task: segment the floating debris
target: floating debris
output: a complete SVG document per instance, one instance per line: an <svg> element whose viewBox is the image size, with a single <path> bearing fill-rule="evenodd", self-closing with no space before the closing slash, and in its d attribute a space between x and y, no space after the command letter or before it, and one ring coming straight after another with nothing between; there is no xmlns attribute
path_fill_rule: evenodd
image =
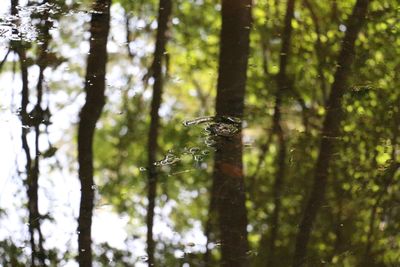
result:
<svg viewBox="0 0 400 267"><path fill-rule="evenodd" d="M242 122L240 118L235 117L231 116L205 116L207 117L202 117L190 120L183 121L183 125L188 126L196 125L204 123L208 124L205 130L208 135L227 137L231 137L235 135L239 132ZM205 143L208 145L210 144Z"/></svg>
<svg viewBox="0 0 400 267"><path fill-rule="evenodd" d="M222 123L214 123L209 125L205 130L211 134L225 137L231 137L235 135L239 132L239 128L237 125L233 124L224 123L220 122Z"/></svg>
<svg viewBox="0 0 400 267"><path fill-rule="evenodd" d="M189 126L196 125L204 123L209 123L211 122L220 123L235 124L240 125L241 123L241 119L236 117L230 116L206 116L204 117L200 117L195 119L189 120L185 120L183 123L184 126Z"/></svg>
<svg viewBox="0 0 400 267"><path fill-rule="evenodd" d="M156 166L160 166L173 165L180 161L181 160L179 156L178 156L171 151L167 153L167 154L163 160L157 161L153 163Z"/></svg>
<svg viewBox="0 0 400 267"><path fill-rule="evenodd" d="M197 125L203 123L210 122L214 121L215 116L205 116L207 117L202 117L190 120L185 120L183 123L184 126L188 126Z"/></svg>

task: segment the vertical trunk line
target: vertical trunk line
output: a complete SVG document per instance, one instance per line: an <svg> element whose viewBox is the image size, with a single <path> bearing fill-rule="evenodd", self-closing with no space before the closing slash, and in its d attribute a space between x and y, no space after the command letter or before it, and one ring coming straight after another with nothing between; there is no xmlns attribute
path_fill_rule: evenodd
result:
<svg viewBox="0 0 400 267"><path fill-rule="evenodd" d="M323 103L325 104L327 100L327 94L328 92L326 80L324 73L324 61L323 50L322 52L323 47L321 39L321 29L318 17L314 10L313 6L312 5L309 0L303 0L305 6L309 11L315 28L315 32L317 36L317 39L314 46L315 52L317 59L317 70L322 93Z"/></svg>
<svg viewBox="0 0 400 267"><path fill-rule="evenodd" d="M32 267L36 267L37 251L35 236L35 221L36 215L35 210L35 198L33 193L35 190L34 185L32 182L32 158L30 154L30 149L27 137L31 123L27 109L29 102L29 93L28 70L28 66L26 62L27 59L26 54L26 50L23 43L12 45L12 48L18 56L20 65L22 86L21 96L21 106L19 113L22 125L21 136L22 147L24 151L26 159L25 171L26 173L26 179L24 182L26 186L28 201L28 229L30 237L31 255L30 261ZM17 15L18 13L17 7L20 2L17 0L11 0L11 15Z"/></svg>
<svg viewBox="0 0 400 267"><path fill-rule="evenodd" d="M37 84L36 88L37 92L37 101L34 110L34 116L35 142L35 156L34 165L32 171L32 194L34 205L35 223L35 227L38 234L38 250L39 248L38 257L40 262L42 266L46 266L46 254L43 246L44 238L41 229L41 215L39 211L38 204L38 187L39 189L38 183L40 172L40 151L39 147L40 129L40 125L42 124L44 113L42 107L41 107L43 95L43 91L44 73L47 64L46 62L47 50L49 45L50 39L49 29L51 28L52 24L48 19L48 14L46 13L42 19L41 31L43 38L43 42L40 46L38 61L39 69L39 75ZM45 4L49 1L44 1Z"/></svg>
<svg viewBox="0 0 400 267"><path fill-rule="evenodd" d="M273 191L274 210L271 219L271 229L269 243L269 249L268 253L267 266L274 266L276 240L278 235L279 219L281 204L282 187L284 182L286 159L286 142L283 129L281 123L281 110L283 94L287 93L288 87L287 67L289 58L292 33L292 27L291 22L294 17L294 12L295 0L288 0L287 5L286 12L284 21L284 25L281 50L280 51L280 65L279 72L276 78L277 88L275 98L275 105L273 117L273 132L277 135L279 147L278 156L277 154L276 163L277 163Z"/></svg>
<svg viewBox="0 0 400 267"><path fill-rule="evenodd" d="M293 261L293 267L298 267L302 266L306 263L307 249L312 227L316 218L318 211L324 200L331 158L334 152L335 140L340 136L341 108L342 97L346 89L348 79L350 75L350 69L354 60L355 46L355 42L358 35L365 20L368 8L369 0L357 0L352 13L347 24L347 30L344 37L340 53L337 62L337 67L329 98L326 104L326 114L321 135L321 140L319 153L315 167L314 180L312 190L304 211L297 235L296 239L294 256Z"/></svg>
<svg viewBox="0 0 400 267"><path fill-rule="evenodd" d="M147 229L147 243L148 265L151 266L155 266L155 260L154 256L155 252L155 244L153 236L154 214L155 203L156 201L158 176L154 165L158 148L159 123L160 119L159 114L159 109L162 101L163 83L163 75L162 70L164 53L167 41L167 35L170 17L172 12L172 0L160 0L158 14L158 25L153 63L151 67L151 72L154 78L153 93L151 102L150 121L150 126L148 136L148 142L147 146L148 150L148 192L147 190L148 204L146 221Z"/></svg>
<svg viewBox="0 0 400 267"><path fill-rule="evenodd" d="M105 83L107 56L107 41L109 29L110 13L111 0L97 0L94 3L90 31L91 35L90 40L90 49L87 61L87 66L85 82L86 100L80 112L80 119L78 129L78 148L79 178L81 185L81 197L78 224L78 261L80 267L92 267L91 233L91 229L94 201L93 157L93 141L96 124L101 114L105 101Z"/></svg>
<svg viewBox="0 0 400 267"><path fill-rule="evenodd" d="M216 192L216 206L218 214L218 220L221 243L221 259L220 266L225 267L243 267L248 266L248 257L247 253L249 247L247 237L247 212L245 204L246 199L243 174L242 151L242 134L241 130L231 138L220 138L217 150L215 154L213 180ZM222 0L222 26L220 36L220 48L216 105L216 116L232 116L243 119L245 90L247 75L247 68L249 49L249 35L251 27L251 10L252 4L251 0Z"/></svg>

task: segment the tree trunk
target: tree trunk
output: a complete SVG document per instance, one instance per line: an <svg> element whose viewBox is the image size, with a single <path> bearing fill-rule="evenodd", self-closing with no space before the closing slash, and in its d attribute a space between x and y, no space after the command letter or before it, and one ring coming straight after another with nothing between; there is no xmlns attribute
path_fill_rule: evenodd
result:
<svg viewBox="0 0 400 267"><path fill-rule="evenodd" d="M314 48L317 60L317 71L319 79L319 84L320 82L323 103L325 104L327 100L327 85L325 76L324 71L325 58L323 49L324 49L321 39L321 31L320 22L318 17L314 10L313 6L309 0L304 0L304 6L308 9L315 28L316 37L317 37L316 41L314 45Z"/></svg>
<svg viewBox="0 0 400 267"><path fill-rule="evenodd" d="M34 121L33 123L35 132L35 160L34 160L29 181L30 188L29 193L30 204L34 215L32 219L34 220L34 226L38 234L38 256L41 266L46 266L45 262L46 258L44 247L43 248L44 238L41 229L41 216L39 212L38 197L38 186L40 171L40 151L39 146L40 130L40 126L43 122L44 118L44 111L42 108L43 86L44 78L44 72L47 66L46 59L47 55L47 51L51 37L49 31L52 25L52 22L48 20L48 13L44 13L41 19L40 33L43 38L43 42L39 45L39 55L37 64L39 67L39 75L36 87L37 93L37 101L33 111L32 117ZM44 1L44 3L48 3L48 1Z"/></svg>
<svg viewBox="0 0 400 267"><path fill-rule="evenodd" d="M248 266L247 253L248 248L247 231L247 214L245 204L245 193L242 160L242 135L240 130L236 135L230 138L220 138L217 150L215 154L215 162L213 178L216 192L216 203L221 241L221 266L228 267L241 267ZM243 115L247 68L249 48L249 34L251 26L251 0L222 0L222 27L220 37L219 71L216 104L216 116L232 116L242 119Z"/></svg>
<svg viewBox="0 0 400 267"><path fill-rule="evenodd" d="M282 40L282 45L280 53L280 65L279 72L277 76L277 88L275 98L275 105L273 119L273 132L277 135L279 147L279 149L276 161L277 161L275 178L273 190L273 195L274 209L271 218L271 229L269 243L267 266L274 266L275 245L278 233L279 219L281 204L282 187L284 182L286 163L286 142L281 123L281 110L283 93L287 93L288 87L288 79L286 70L287 68L290 50L292 30L291 22L294 16L294 10L295 0L289 0L287 3L287 8L284 22L284 26Z"/></svg>
<svg viewBox="0 0 400 267"><path fill-rule="evenodd" d="M337 67L329 98L326 107L326 114L321 135L320 149L315 168L314 179L312 190L304 211L297 235L293 263L293 267L305 266L307 252L307 247L312 227L316 218L317 213L324 200L330 162L334 151L335 141L340 137L340 126L342 109L341 108L342 98L347 86L347 81L350 74L351 66L354 60L355 46L355 42L359 32L364 22L367 13L369 0L357 0L352 14L349 18L347 25L347 29L343 40L341 50L337 62Z"/></svg>
<svg viewBox="0 0 400 267"><path fill-rule="evenodd" d="M22 89L21 96L21 107L19 112L22 125L22 130L21 137L22 145L26 158L26 166L25 164L26 178L25 183L27 192L28 202L28 228L30 236L31 254L31 266L37 266L37 258L39 261L41 266L46 266L45 259L45 254L43 246L44 241L40 226L41 215L40 215L38 207L38 189L39 163L38 159L39 155L38 147L39 127L40 121L37 117L33 117L29 114L27 109L29 102L29 93L28 70L26 51L23 42L15 44L11 44L12 48L18 56L19 58L21 73ZM27 137L31 126L34 126L35 130L35 161L32 160L31 153ZM17 0L11 0L11 15L17 15L18 11L17 7L20 2ZM41 89L42 76L41 78L39 78L37 89ZM41 100L41 94L38 93L38 104ZM38 239L36 242L35 233L37 233ZM33 115L41 115L34 112Z"/></svg>
<svg viewBox="0 0 400 267"><path fill-rule="evenodd" d="M154 164L158 147L159 122L160 118L158 113L161 103L163 87L163 75L162 70L164 53L167 41L167 35L170 17L172 12L172 0L160 0L159 4L158 25L153 63L151 67L150 73L152 73L154 79L153 94L151 103L150 120L150 126L148 136L148 190L147 194L148 200L147 216L146 220L147 230L147 243L148 265L151 266L155 266L154 251L155 253L155 243L153 237L154 209L155 207L157 183L158 178Z"/></svg>
<svg viewBox="0 0 400 267"><path fill-rule="evenodd" d="M109 29L110 13L111 0L97 0L93 7L90 32L91 33L90 44L90 50L87 62L87 68L85 81L86 101L80 112L80 119L78 129L78 149L79 177L81 185L81 198L78 222L78 243L79 251L78 260L81 267L92 267L91 234L91 229L94 200L93 158L93 141L96 124L101 114L105 101L105 84L107 53L107 41Z"/></svg>
<svg viewBox="0 0 400 267"><path fill-rule="evenodd" d="M19 47L15 49L19 57L21 72L22 83L21 102L21 107L19 113L23 127L22 128L21 138L22 144L26 159L25 169L26 175L26 179L25 183L27 187L28 207L28 227L30 236L31 254L31 266L36 266L37 251L35 239L35 210L37 210L37 197L35 197L34 192L37 192L37 189L31 181L32 159L29 145L27 137L28 135L30 126L29 117L27 110L27 106L29 102L29 94L28 73L28 69L26 61L26 52L23 47Z"/></svg>

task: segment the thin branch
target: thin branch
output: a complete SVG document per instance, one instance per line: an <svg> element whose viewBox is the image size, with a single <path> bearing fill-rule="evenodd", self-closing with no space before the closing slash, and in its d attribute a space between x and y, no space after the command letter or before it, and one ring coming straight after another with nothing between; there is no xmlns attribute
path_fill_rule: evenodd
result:
<svg viewBox="0 0 400 267"><path fill-rule="evenodd" d="M315 28L315 32L317 36L317 39L315 45L315 51L317 58L318 63L317 64L318 79L320 82L321 89L323 101L323 103L326 103L328 96L328 91L326 79L324 73L324 58L323 47L321 39L321 29L318 16L316 14L312 5L309 1L310 0L303 0L303 2L305 6L309 11Z"/></svg>
<svg viewBox="0 0 400 267"><path fill-rule="evenodd" d="M12 50L13 49L9 48L6 54L3 59L0 63L0 72L2 68L8 57L8 56Z"/></svg>

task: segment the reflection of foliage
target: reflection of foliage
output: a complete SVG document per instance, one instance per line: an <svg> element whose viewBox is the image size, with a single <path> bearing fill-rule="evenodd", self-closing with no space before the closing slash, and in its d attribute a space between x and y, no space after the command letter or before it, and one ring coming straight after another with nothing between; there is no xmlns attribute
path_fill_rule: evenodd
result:
<svg viewBox="0 0 400 267"><path fill-rule="evenodd" d="M369 193L377 188L379 171L395 148L391 139L396 93L393 77L396 58L392 53L397 50L394 43L388 44L383 41L393 38L393 34L388 32L374 37L378 24L391 22L395 8L385 10L385 16L378 15L384 5L373 4L366 29L361 33L358 41L356 62L353 67L349 89L344 101L345 119L342 123L343 136L340 140L331 173L327 204L331 209L323 209L314 233L310 256L311 261L320 262L321 258L338 266L354 266L362 256L366 246L364 226L369 224L370 212L369 204L376 196ZM317 15L314 19L307 6L298 6L293 25L293 45L288 72L295 93L290 93L284 104L283 124L287 130L289 155L287 165L287 179L282 198L282 223L276 257L281 259L281 266L287 266L290 262L291 245L296 231L295 224L298 220L304 198L309 192L311 175L318 148L320 127L325 114L323 85L327 88L332 83L336 57L343 34L338 28L353 6L343 1L334 1L338 5L333 7L331 2L320 2L310 1ZM207 96L206 90L214 83L218 38L218 22L214 19L218 13L215 4L205 1L201 4L184 1L176 12L180 22L173 27L172 39L168 49L170 57L169 83L166 90L165 105L171 109L164 119L160 158L169 150L182 151L185 146L196 145L202 133L182 128L181 122L197 115L208 115L213 113L206 108L204 113L195 113L202 110L198 103L210 105L211 96L201 103L202 97ZM249 68L246 123L249 136L255 139L254 146L246 150L245 161L250 175L257 164L255 155L259 144L265 143L264 128L270 128L268 116L272 113L273 103L271 99L276 86L274 82L279 58L281 19L285 5L276 6L275 1L260 1L254 8L254 29L252 33L252 51ZM128 155L124 160L130 164L121 164L113 171L108 167L115 166L110 159L99 155L99 163L117 179L112 184L106 183L102 196L106 198L117 199L116 203L124 204L119 211L135 213L130 203L131 195L136 194L144 187L143 176L137 168L144 166L142 144L146 131L141 120L135 123L135 131L126 134L130 149L106 147L105 150ZM162 178L162 193L167 193L168 199L179 199L184 190L198 191L199 197L191 199L187 204L181 201L171 214L175 230L182 232L191 225L184 218L197 218L205 223L206 215L207 192L210 185L207 179L210 172L195 171ZM275 171L276 143L273 139L254 184L248 205L255 208L249 209L250 223L253 229L249 236L252 247L258 250L260 235L268 226L264 223L273 209L271 198L272 176ZM105 126L98 136L99 140L105 140L111 136L103 131L121 131L127 121L122 117L118 124L107 130ZM320 50L316 55L315 46L316 38L315 23L319 23ZM188 168L178 161L168 173L177 173ZM388 249L387 256L380 254L372 255L381 261L393 254ZM260 42L265 42L264 50L259 50ZM263 56L267 57L267 66L263 67ZM264 257L262 246L258 254L260 258ZM389 238L394 238L393 233L385 230ZM389 242L382 237L383 247ZM304 125L304 115L307 119L308 125ZM394 1L387 1L387 5L393 5ZM389 186L394 190L395 183Z"/></svg>
<svg viewBox="0 0 400 267"><path fill-rule="evenodd" d="M0 266L7 266L18 267L27 266L27 262L30 262L29 255L27 252L28 248L26 245L22 246L18 246L9 239L0 241ZM50 266L59 266L60 261L60 255L58 255L58 250L52 249L47 251L47 258L51 264ZM63 257L67 255L61 256Z"/></svg>
<svg viewBox="0 0 400 267"><path fill-rule="evenodd" d="M342 104L344 114L341 126L342 135L338 140L329 175L326 201L319 215L311 237L309 259L311 266L319 266L323 260L333 266L358 266L366 257L372 266L397 266L400 256L399 171L388 172L392 163L399 160L399 93L400 53L399 10L397 0L372 1L366 24L357 39L355 62L351 69L349 85ZM219 45L220 5L214 1L180 0L175 2L170 35L166 55L168 66L162 110L162 129L160 133L158 161L168 160L157 169L160 173L160 185L158 207L170 209L168 225L176 234L176 240L171 240L162 235L157 236L157 256L160 266L177 266L186 262L200 267L204 246L196 244L192 252L179 257L177 251L185 251L181 244L195 223L207 224L213 151L206 143L210 134L205 132L203 124L193 127L185 127L181 122L193 118L213 115ZM296 3L290 59L287 67L288 83L291 88L285 94L282 105L282 126L285 132L287 145L286 175L281 198L282 207L276 252L281 266L289 266L298 223L311 187L311 179L321 137L320 132L326 111L324 106L336 67L336 59L344 33L344 22L351 11L354 1L317 1L306 0ZM109 75L124 81L122 86L108 85L107 92L109 100L96 133L95 146L95 166L99 195L99 205L112 205L115 211L130 217L129 235L144 239L143 232L139 228L144 225L146 177L146 141L149 119L149 87L142 81L150 64L152 56L147 48L153 45L158 1L140 1L120 0L115 2L116 15L122 8L129 21L130 41L133 56L129 57L124 46L109 54ZM271 128L281 43L281 32L286 1L260 0L254 4L244 126L244 161L247 177L250 257L254 266L263 266L266 258L264 239L268 239L269 221L274 208L273 199L273 177L277 170L278 140L269 138ZM48 83L52 92L65 92L79 97L81 89L76 81L82 74L84 69L80 61L68 61L69 54L62 54L63 46L77 48L82 40L73 35L77 23L75 18L59 15L68 13L67 8L60 4L61 11L51 18L63 27L51 46L44 60L53 67L68 66L68 73L75 81L49 79ZM102 266L131 266L136 261L140 261L134 251L116 249L105 243L95 245L96 259ZM27 254L10 240L0 241L0 264L7 266L25 266ZM32 43L23 45L29 52L26 63L31 69L37 62L38 46ZM42 159L50 162L54 156L62 153L61 144L42 151ZM83 1L82 7L75 4L72 14L83 14L92 1ZM123 26L117 24L109 42L114 44L119 34L125 34ZM48 258L54 261L73 257L68 254L55 256L55 252ZM2 71L11 71L11 61L5 61ZM69 99L56 99L59 105L68 106ZM28 114L23 114L28 125L34 124ZM213 251L214 262L220 258L216 247ZM214 132L219 129L207 127L211 133L225 139ZM212 237L216 243L219 237L216 231ZM265 147L264 157L259 157ZM13 46L22 45L13 41Z"/></svg>
<svg viewBox="0 0 400 267"><path fill-rule="evenodd" d="M108 243L102 243L95 246L95 260L101 264L101 266L120 267L131 266L132 259L132 255L130 251L122 250L111 247Z"/></svg>
<svg viewBox="0 0 400 267"><path fill-rule="evenodd" d="M9 240L2 240L4 241L0 241L0 264L3 266L13 266L20 267L25 266L24 261L25 263L28 259L24 257L23 248L18 247Z"/></svg>

